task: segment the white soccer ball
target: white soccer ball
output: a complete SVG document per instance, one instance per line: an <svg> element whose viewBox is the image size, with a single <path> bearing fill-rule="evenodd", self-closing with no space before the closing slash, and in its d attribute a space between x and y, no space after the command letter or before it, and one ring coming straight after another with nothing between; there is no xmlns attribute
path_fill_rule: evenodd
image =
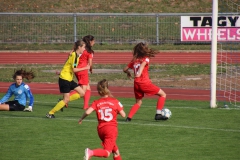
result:
<svg viewBox="0 0 240 160"><path fill-rule="evenodd" d="M162 110L162 116L163 116L169 119L172 115L171 111L169 109L165 108L163 109Z"/></svg>

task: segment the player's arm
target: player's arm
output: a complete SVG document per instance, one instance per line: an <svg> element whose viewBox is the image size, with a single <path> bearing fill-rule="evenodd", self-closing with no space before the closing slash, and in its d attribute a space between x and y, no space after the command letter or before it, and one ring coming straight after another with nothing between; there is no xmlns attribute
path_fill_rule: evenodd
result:
<svg viewBox="0 0 240 160"><path fill-rule="evenodd" d="M73 68L73 71L74 73L77 72L90 69L90 65L87 65L87 66L80 68Z"/></svg>
<svg viewBox="0 0 240 160"><path fill-rule="evenodd" d="M124 118L126 115L126 114L124 110L122 110L118 113Z"/></svg>
<svg viewBox="0 0 240 160"><path fill-rule="evenodd" d="M90 70L89 68L91 75L92 73L92 58L89 58L88 63L90 67Z"/></svg>
<svg viewBox="0 0 240 160"><path fill-rule="evenodd" d="M142 62L137 73L136 73L135 77L140 77L144 68L147 63L145 60L144 62Z"/></svg>
<svg viewBox="0 0 240 160"><path fill-rule="evenodd" d="M3 97L4 98L0 99L0 104L2 104L6 102L12 95L13 94L10 88L10 86L7 92Z"/></svg>
<svg viewBox="0 0 240 160"><path fill-rule="evenodd" d="M85 118L95 110L91 107L89 107L83 114L81 118L79 119L78 123L81 124L84 118Z"/></svg>
<svg viewBox="0 0 240 160"><path fill-rule="evenodd" d="M126 115L125 111L123 109L123 104L122 106L121 102L118 101L117 106L118 106L118 110L117 108L119 114L123 117L127 116Z"/></svg>
<svg viewBox="0 0 240 160"><path fill-rule="evenodd" d="M33 108L34 99L33 95L28 85L25 85L24 88L25 88L25 92L27 96L27 97L29 100L28 108L27 106L24 110L25 111L33 112L31 111L33 111L32 106Z"/></svg>
<svg viewBox="0 0 240 160"><path fill-rule="evenodd" d="M131 79L132 78L131 74L129 70L130 69L127 65L123 70L123 72L127 74L127 77Z"/></svg>
<svg viewBox="0 0 240 160"><path fill-rule="evenodd" d="M72 68L74 73L85 70L87 70L91 67L88 65L86 66L81 68L77 68L78 64L75 64L76 54L72 54L74 53L76 52L72 52L72 53L70 56L71 60L70 60L72 64Z"/></svg>

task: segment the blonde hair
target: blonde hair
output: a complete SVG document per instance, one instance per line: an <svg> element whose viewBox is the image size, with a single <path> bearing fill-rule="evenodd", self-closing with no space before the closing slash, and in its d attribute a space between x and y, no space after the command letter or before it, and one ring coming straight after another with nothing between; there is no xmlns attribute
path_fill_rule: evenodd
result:
<svg viewBox="0 0 240 160"><path fill-rule="evenodd" d="M97 89L100 96L104 96L107 95L112 97L112 95L109 89L108 88L108 81L106 79L102 79L104 80L99 81L97 85Z"/></svg>

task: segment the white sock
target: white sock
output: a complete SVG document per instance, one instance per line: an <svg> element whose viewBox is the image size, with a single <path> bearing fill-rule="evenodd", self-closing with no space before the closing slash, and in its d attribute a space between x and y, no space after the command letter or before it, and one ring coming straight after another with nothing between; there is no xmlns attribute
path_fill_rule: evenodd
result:
<svg viewBox="0 0 240 160"><path fill-rule="evenodd" d="M157 114L162 114L162 111L161 110L157 110L156 113Z"/></svg>

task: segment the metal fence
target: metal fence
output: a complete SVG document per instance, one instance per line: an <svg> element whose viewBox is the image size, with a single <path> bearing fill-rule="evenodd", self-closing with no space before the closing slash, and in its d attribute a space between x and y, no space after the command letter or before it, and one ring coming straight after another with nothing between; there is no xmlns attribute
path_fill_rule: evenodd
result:
<svg viewBox="0 0 240 160"><path fill-rule="evenodd" d="M44 44L67 43L71 43L79 39L88 34L95 35L96 43L103 44L130 44L140 42L147 42L153 44L180 43L181 35L181 28L180 16L211 16L211 13L151 13L147 14L133 13L0 13L0 43L39 43Z"/></svg>

